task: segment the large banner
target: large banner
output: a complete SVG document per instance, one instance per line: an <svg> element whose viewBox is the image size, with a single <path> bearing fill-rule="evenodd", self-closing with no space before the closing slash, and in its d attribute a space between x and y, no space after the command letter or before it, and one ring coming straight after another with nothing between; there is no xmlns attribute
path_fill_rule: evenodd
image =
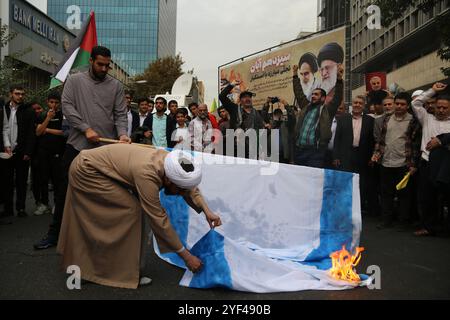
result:
<svg viewBox="0 0 450 320"><path fill-rule="evenodd" d="M300 40L264 54L256 56L235 64L229 65L220 69L220 86L221 90L232 81L237 80L241 81L240 85L235 87L230 97L237 104L240 92L248 90L256 94L253 100L255 108L261 109L268 97L277 97L286 99L290 103L294 103L295 99L292 84L293 68L294 64L299 66L298 72L305 95L309 98L313 89L322 87L328 93L333 92L336 83L338 64L344 65L345 57L345 27L333 31L312 36L304 40Z"/></svg>

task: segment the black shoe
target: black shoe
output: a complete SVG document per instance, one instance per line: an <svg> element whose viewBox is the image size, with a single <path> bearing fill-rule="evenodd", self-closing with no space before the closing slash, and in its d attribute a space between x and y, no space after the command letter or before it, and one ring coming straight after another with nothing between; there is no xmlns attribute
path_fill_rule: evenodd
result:
<svg viewBox="0 0 450 320"><path fill-rule="evenodd" d="M26 212L24 211L26 210L20 209L22 210L18 210L18 217L19 217L23 218L28 216Z"/></svg>
<svg viewBox="0 0 450 320"><path fill-rule="evenodd" d="M42 250L57 246L57 242L50 239L49 238L47 235L46 237L45 237L33 246L35 250Z"/></svg>
<svg viewBox="0 0 450 320"><path fill-rule="evenodd" d="M10 221L1 221L0 219L0 225L10 225L13 223Z"/></svg>

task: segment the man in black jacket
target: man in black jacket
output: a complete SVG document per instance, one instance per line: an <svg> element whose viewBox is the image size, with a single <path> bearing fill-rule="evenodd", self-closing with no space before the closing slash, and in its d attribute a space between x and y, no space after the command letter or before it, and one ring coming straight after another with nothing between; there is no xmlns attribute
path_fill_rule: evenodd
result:
<svg viewBox="0 0 450 320"><path fill-rule="evenodd" d="M3 137L5 152L12 156L12 157L4 162L3 174L5 186L5 213L8 215L13 215L13 207L14 185L16 188L16 208L19 217L26 217L25 206L27 187L28 174L31 156L33 152L36 137L35 134L35 113L31 108L23 103L25 92L23 88L19 86L12 86L10 90L10 100L5 107Z"/></svg>
<svg viewBox="0 0 450 320"><path fill-rule="evenodd" d="M365 105L365 96L358 96L353 99L352 106L352 114L342 114L337 121L336 133L334 143L334 165L337 169L360 174L360 187L361 201L364 207L366 203L369 209L374 208L374 201L376 201L376 196L375 192L371 187L372 183L370 176L371 157L374 149L374 119L370 116L362 113Z"/></svg>
<svg viewBox="0 0 450 320"><path fill-rule="evenodd" d="M0 133L3 133L3 129L4 109L5 101L1 96L0 99ZM0 183L0 198L2 205L5 201L4 200L4 183ZM4 152L3 135L0 139L0 152ZM3 173L4 160L0 160L0 173ZM0 220L0 225L4 225L11 224L11 222L7 221ZM9 214L6 212L1 212L0 215L0 219L4 217L5 214Z"/></svg>
<svg viewBox="0 0 450 320"><path fill-rule="evenodd" d="M128 128L128 135L130 138L133 132L140 126L140 123L139 114L133 110L132 111L132 107L133 93L130 91L125 91L125 98L127 106L127 110Z"/></svg>
<svg viewBox="0 0 450 320"><path fill-rule="evenodd" d="M234 87L240 85L240 81L233 81L220 93L219 98L224 108L228 111L230 118L230 129L236 130L241 129L242 135L237 135L236 143L240 146L240 142L244 142L245 146L245 155L243 155L238 151L238 156L243 156L248 159L254 152L258 152L257 147L249 144L250 143L248 136L244 136L243 132L247 132L249 130L255 130L257 137L260 129L268 128L268 124L264 122L265 114L260 114L253 106L253 98L254 94L252 92L246 91L241 92L239 97L240 105L232 102L228 96L232 91ZM241 151L241 148L237 149Z"/></svg>
<svg viewBox="0 0 450 320"><path fill-rule="evenodd" d="M148 115L144 121L143 126L147 127L152 133L152 137L153 145L160 147L168 147L172 148L175 144L175 142L171 141L171 137L176 128L170 117L165 114L167 107L167 100L159 96L155 101L156 113ZM157 125L154 124L157 123Z"/></svg>

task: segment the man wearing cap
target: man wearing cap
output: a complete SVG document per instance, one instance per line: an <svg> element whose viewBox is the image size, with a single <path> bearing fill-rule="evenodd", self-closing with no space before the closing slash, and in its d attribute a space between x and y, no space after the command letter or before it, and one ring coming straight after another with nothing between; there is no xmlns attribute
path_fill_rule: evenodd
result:
<svg viewBox="0 0 450 320"><path fill-rule="evenodd" d="M253 106L253 98L255 94L249 91L244 91L240 93L240 105L232 102L228 96L232 91L234 87L239 85L240 81L237 80L232 82L220 93L219 98L223 106L228 112L230 116L230 129L236 130L241 128L244 132L250 129L257 130L263 129L268 126L264 121L264 115L260 115ZM245 137L245 157L248 158L249 150L248 140Z"/></svg>
<svg viewBox="0 0 450 320"><path fill-rule="evenodd" d="M320 49L317 59L322 80L320 88L324 89L327 94L327 98L325 102L327 104L333 99L334 95L338 71L338 67L343 64L344 58L344 52L341 46L337 43L333 42L325 45Z"/></svg>
<svg viewBox="0 0 450 320"><path fill-rule="evenodd" d="M73 162L70 171L70 182L66 197L65 210L57 250L62 256L63 269L73 264L80 267L82 279L107 286L136 289L142 280L140 270L145 255L146 235L143 231L144 217L148 218L149 223L158 244L161 253L176 252L184 261L188 269L194 272L199 271L202 265L201 261L190 253L182 244L160 202L160 191L164 188L167 194L183 196L186 202L199 213L203 211L211 228L221 226L220 218L209 209L198 188L202 178L201 168L194 161L190 154L179 150L169 153L163 150L153 150L134 145L116 144L95 149L82 151Z"/></svg>
<svg viewBox="0 0 450 320"><path fill-rule="evenodd" d="M315 89L320 87L320 82L316 79L315 75L318 70L318 65L316 56L312 53L308 52L303 55L300 59L299 64L299 73L300 77L298 79L305 95L310 102L311 98L312 92Z"/></svg>

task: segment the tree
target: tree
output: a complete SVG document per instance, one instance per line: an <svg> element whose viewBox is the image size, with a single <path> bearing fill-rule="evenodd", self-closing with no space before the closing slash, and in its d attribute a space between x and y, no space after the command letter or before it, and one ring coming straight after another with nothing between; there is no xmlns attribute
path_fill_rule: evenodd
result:
<svg viewBox="0 0 450 320"><path fill-rule="evenodd" d="M144 72L145 73L135 76L135 84L131 87L135 93L135 95L144 97L157 95L158 94L164 94L170 91L176 79L183 74L182 67L184 63L179 53L176 57L170 57L160 58L150 64ZM141 81L146 81L146 83L136 83Z"/></svg>
<svg viewBox="0 0 450 320"><path fill-rule="evenodd" d="M392 22L402 17L405 11L411 6L417 6L418 9L424 12L430 12L439 1L440 0L375 0L373 4L379 6L382 14L381 17L381 22L384 27L388 27ZM438 56L444 61L450 61L450 25L448 22L448 15L446 16L437 16L436 19L438 34L442 41L442 46L438 51ZM450 68L441 68L445 76L450 77Z"/></svg>

